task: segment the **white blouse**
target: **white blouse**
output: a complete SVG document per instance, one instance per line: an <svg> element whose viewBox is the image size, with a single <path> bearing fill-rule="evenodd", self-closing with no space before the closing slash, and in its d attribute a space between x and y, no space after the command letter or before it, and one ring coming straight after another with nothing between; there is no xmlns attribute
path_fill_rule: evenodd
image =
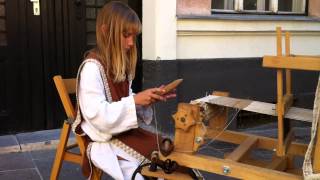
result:
<svg viewBox="0 0 320 180"><path fill-rule="evenodd" d="M152 119L152 109L149 107L136 106L135 104L131 87L129 87L129 97L123 97L119 102L108 102L106 98L103 82L98 66L93 62L86 62L83 67L80 74L80 79L78 91L78 98L82 116L84 120L81 124L82 129L94 142L92 145L90 154L92 162L98 167L116 179L130 179L133 172L139 163L137 159L134 158L119 148L107 142L112 138L112 136L131 129L138 127L138 119L143 119L148 125ZM118 161L117 156L120 156L128 161L124 162L122 161Z"/></svg>

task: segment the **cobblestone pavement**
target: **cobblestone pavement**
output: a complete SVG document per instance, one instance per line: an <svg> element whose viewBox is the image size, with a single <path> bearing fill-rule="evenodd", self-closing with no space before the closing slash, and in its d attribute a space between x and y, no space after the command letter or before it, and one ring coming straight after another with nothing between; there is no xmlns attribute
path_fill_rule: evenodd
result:
<svg viewBox="0 0 320 180"><path fill-rule="evenodd" d="M55 148L58 142L60 131L61 130L58 129L54 130L49 130L11 135L0 136L0 179L3 180L38 180L36 179L45 180L49 179L52 165L55 155ZM211 155L222 158L224 153L232 151L238 145L214 141L199 152L202 154ZM64 180L71 180L76 179L78 180L85 179L81 174L79 165L65 162L62 167L59 179ZM242 130L246 132L271 137L276 137L277 131L275 124L269 124L254 128ZM309 140L310 128L306 127L298 127L294 128L297 141L307 143ZM260 150L256 150L251 155L260 159L270 160L272 155L272 151ZM234 179L227 177L205 172L202 173L206 179L225 180ZM299 167L302 165L303 157L295 158L295 166ZM102 179L112 179L104 174ZM74 142L74 137L71 135L71 142Z"/></svg>

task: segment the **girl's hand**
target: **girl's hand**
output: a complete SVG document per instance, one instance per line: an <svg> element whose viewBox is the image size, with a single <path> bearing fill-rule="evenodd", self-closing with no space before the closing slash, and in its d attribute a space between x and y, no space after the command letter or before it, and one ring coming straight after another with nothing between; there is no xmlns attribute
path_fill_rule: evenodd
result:
<svg viewBox="0 0 320 180"><path fill-rule="evenodd" d="M163 91L161 91L165 93L162 95L165 99L164 101L168 100L169 99L175 98L176 96L176 89L171 90L173 91L167 92ZM162 85L158 88L162 89L166 86L164 85Z"/></svg>
<svg viewBox="0 0 320 180"><path fill-rule="evenodd" d="M158 88L151 88L143 91L135 95L134 96L134 100L136 105L148 106L149 105L158 101L165 101L168 99L170 99L176 97L176 94L174 93L167 93L169 94L159 95L166 92L165 91L163 88L165 86L162 86Z"/></svg>

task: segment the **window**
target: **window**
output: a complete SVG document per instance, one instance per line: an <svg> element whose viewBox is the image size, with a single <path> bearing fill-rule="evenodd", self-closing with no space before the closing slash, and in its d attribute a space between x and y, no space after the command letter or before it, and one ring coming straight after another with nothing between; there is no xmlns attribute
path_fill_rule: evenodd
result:
<svg viewBox="0 0 320 180"><path fill-rule="evenodd" d="M0 0L0 46L6 46L7 44L6 27L6 23L5 6L5 0Z"/></svg>
<svg viewBox="0 0 320 180"><path fill-rule="evenodd" d="M96 43L95 29L96 17L99 10L107 1L108 0L86 0L86 27L87 45L90 46L90 47L95 45Z"/></svg>
<svg viewBox="0 0 320 180"><path fill-rule="evenodd" d="M90 48L95 46L96 44L96 35L95 33L96 29L95 23L96 25L96 17L99 11L103 6L105 4L111 1L112 0L85 0L86 6L86 30L87 46ZM128 0L119 0L125 3L128 3ZM1 3L2 0L0 0Z"/></svg>
<svg viewBox="0 0 320 180"><path fill-rule="evenodd" d="M306 0L212 0L212 11L213 13L218 12L229 13L227 12L234 13L251 13L274 14L305 14L306 8Z"/></svg>

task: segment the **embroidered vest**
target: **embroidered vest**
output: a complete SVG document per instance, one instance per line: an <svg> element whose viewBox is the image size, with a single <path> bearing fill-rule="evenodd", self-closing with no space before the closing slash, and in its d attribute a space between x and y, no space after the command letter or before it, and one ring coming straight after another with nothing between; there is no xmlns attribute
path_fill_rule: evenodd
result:
<svg viewBox="0 0 320 180"><path fill-rule="evenodd" d="M151 152L157 149L157 139L156 135L148 131L138 128L136 129L132 129L128 131L122 133L112 138L109 142L124 150L129 154L139 160L146 158L150 159ZM82 67L88 60L91 61L94 59L94 61L99 67L105 90L106 98L109 103L119 101L124 97L127 97L129 94L130 81L128 80L118 83L113 82L110 78L108 78L105 64L97 58L95 54L91 52L88 55L85 60L80 66L77 79L79 80L81 69ZM80 109L78 104L77 110L78 108L77 118L73 125L73 130L78 134L84 135L81 130L80 124L82 120Z"/></svg>

